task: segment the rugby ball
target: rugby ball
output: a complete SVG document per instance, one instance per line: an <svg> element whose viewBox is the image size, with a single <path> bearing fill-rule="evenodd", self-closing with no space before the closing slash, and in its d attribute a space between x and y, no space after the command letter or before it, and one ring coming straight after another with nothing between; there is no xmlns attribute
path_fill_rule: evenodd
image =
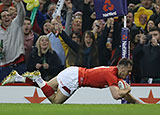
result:
<svg viewBox="0 0 160 115"><path fill-rule="evenodd" d="M127 88L127 84L126 81L125 81L122 79L120 79L118 83L118 87L121 89L126 89Z"/></svg>

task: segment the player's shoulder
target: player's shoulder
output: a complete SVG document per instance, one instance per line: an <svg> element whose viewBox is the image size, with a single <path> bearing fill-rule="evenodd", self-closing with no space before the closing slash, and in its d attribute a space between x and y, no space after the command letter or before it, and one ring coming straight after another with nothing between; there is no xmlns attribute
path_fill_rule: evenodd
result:
<svg viewBox="0 0 160 115"><path fill-rule="evenodd" d="M109 66L109 69L112 70L118 70L117 66Z"/></svg>
<svg viewBox="0 0 160 115"><path fill-rule="evenodd" d="M117 70L117 66L98 66L100 67L95 67L91 69L97 70L95 69L105 70L112 71Z"/></svg>

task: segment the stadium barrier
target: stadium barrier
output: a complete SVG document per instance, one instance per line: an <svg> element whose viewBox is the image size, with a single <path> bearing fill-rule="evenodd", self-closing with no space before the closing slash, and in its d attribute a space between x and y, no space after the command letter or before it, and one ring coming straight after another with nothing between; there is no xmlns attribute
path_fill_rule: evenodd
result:
<svg viewBox="0 0 160 115"><path fill-rule="evenodd" d="M0 103L45 103L50 104L50 102L45 96L39 87L31 86L30 84L22 83L11 83L4 86L0 86ZM121 104L121 100L115 100L113 99L109 90L109 88L103 88L103 89L84 87L86 88L80 88L64 103L67 104ZM139 100L142 102L158 104L160 103L160 84L131 84L132 89L131 93Z"/></svg>

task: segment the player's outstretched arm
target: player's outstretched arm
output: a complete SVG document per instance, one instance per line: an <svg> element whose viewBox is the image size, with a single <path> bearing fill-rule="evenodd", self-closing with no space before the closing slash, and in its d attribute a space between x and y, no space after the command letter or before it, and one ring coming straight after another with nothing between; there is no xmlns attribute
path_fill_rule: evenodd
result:
<svg viewBox="0 0 160 115"><path fill-rule="evenodd" d="M144 104L138 100L129 93L125 95L124 98L127 102L135 104Z"/></svg>
<svg viewBox="0 0 160 115"><path fill-rule="evenodd" d="M132 90L130 89L132 88L128 87L125 89L119 89L119 87L115 86L110 86L110 90L113 97L113 98L117 100L122 98Z"/></svg>

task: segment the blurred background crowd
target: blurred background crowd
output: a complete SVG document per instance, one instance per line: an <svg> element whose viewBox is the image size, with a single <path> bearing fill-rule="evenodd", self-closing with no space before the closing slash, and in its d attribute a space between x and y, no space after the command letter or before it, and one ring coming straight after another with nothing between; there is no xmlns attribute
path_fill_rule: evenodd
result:
<svg viewBox="0 0 160 115"><path fill-rule="evenodd" d="M55 18L52 15L56 9L56 7L58 0L39 0L39 6L35 15L35 19L31 18L33 14L34 10L28 10L25 2L21 0L0 0L0 82L13 70L17 70L21 74L27 71L39 70L42 74L42 78L47 81L55 76L66 67L73 66L77 66L89 68L100 66L116 66L121 56L122 51L121 48L121 29L124 25L124 17L119 17L96 20L96 16L94 6L94 0L65 0L60 15ZM130 57L133 61L133 70L130 77L131 83L160 83L160 0L127 0L128 10L126 24L129 29L130 51Z"/></svg>

